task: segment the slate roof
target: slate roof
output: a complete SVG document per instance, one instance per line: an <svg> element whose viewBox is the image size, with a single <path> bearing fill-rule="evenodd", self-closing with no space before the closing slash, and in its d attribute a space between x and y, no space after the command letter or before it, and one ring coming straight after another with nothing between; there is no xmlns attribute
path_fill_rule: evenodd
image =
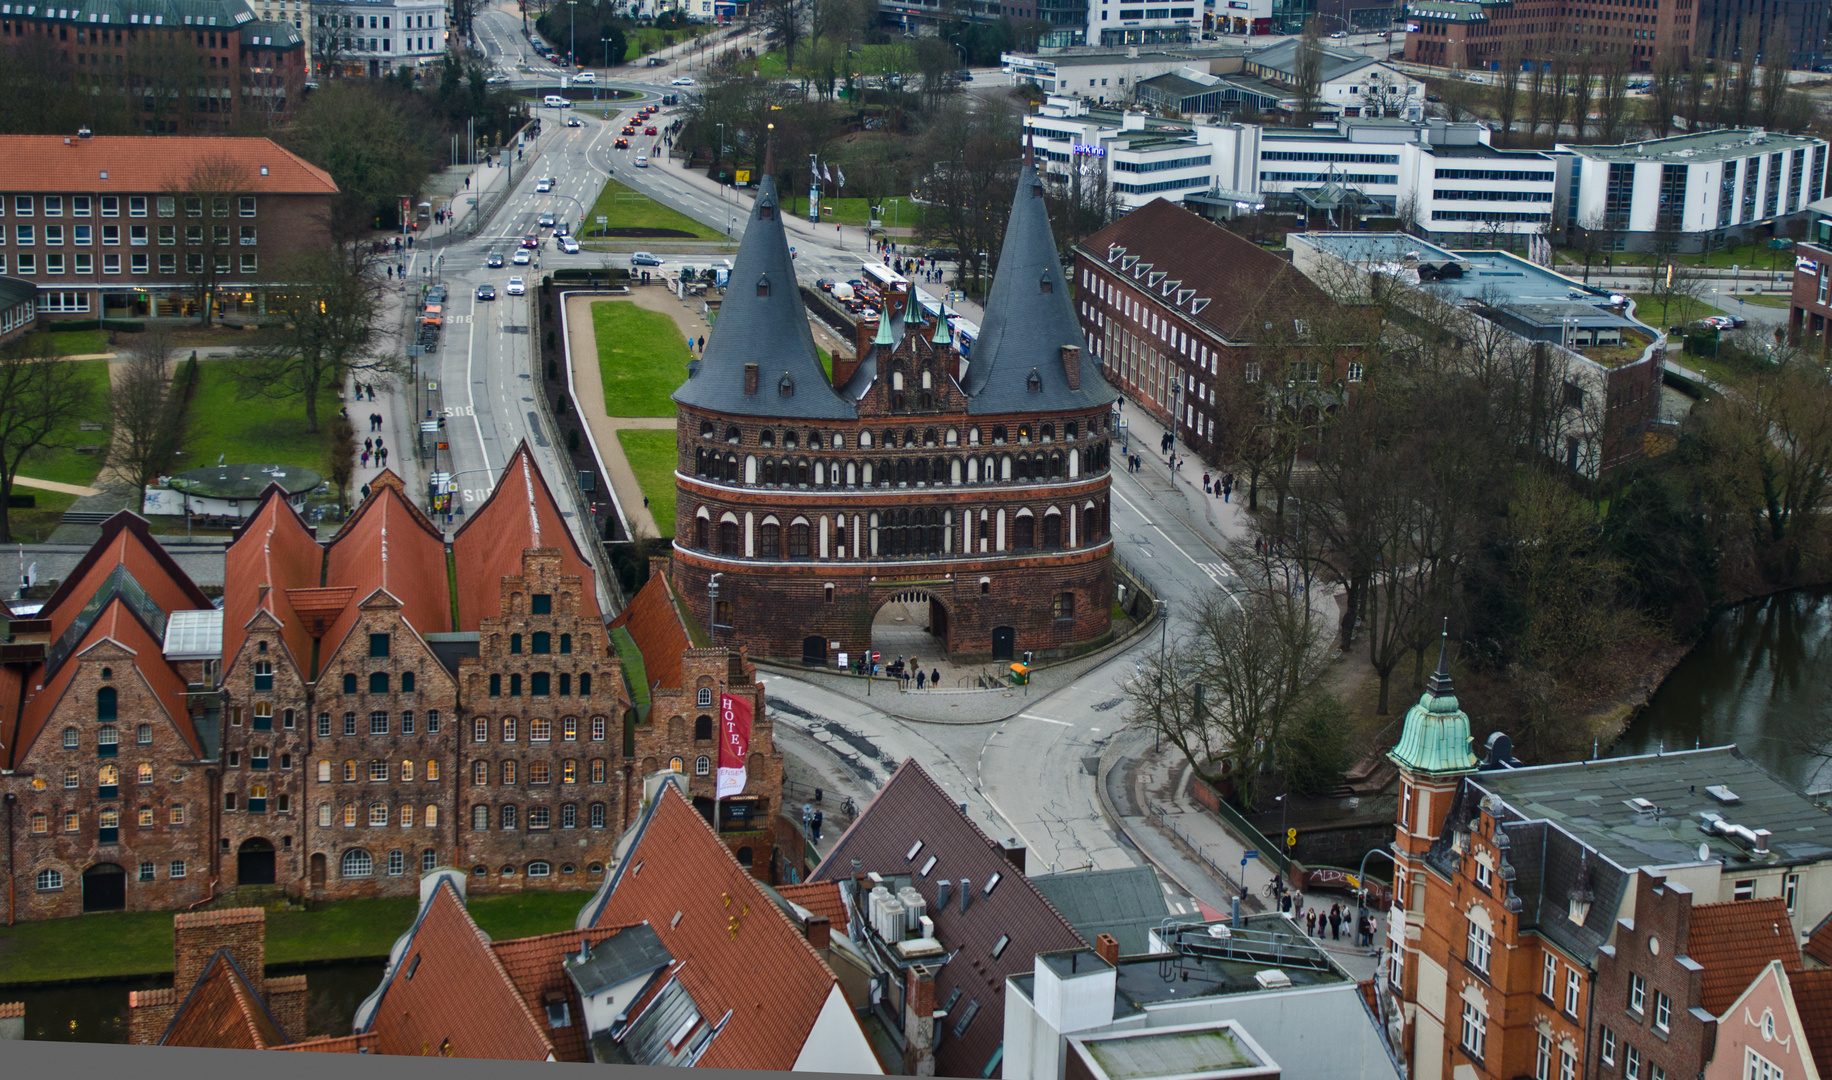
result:
<svg viewBox="0 0 1832 1080"><path fill-rule="evenodd" d="M1724 860L1727 872L1750 864L1743 846L1721 834L1708 836L1699 829L1700 812L1714 812L1731 823L1772 830L1771 850L1776 857L1763 865L1805 865L1832 858L1832 816L1742 755L1734 745L1714 748L1482 772L1465 780L1505 801L1511 816L1551 821L1620 867L1695 865L1700 842L1708 845L1710 857ZM1720 785L1730 788L1739 801L1732 805L1721 804L1706 788ZM1658 814L1638 812L1626 801L1643 797L1659 809Z"/></svg>
<svg viewBox="0 0 1832 1080"><path fill-rule="evenodd" d="M682 652L691 644L672 597L666 574L653 574L610 625L612 629L621 628L627 629L642 655L646 678L651 687L673 688L681 685Z"/></svg>
<svg viewBox="0 0 1832 1080"><path fill-rule="evenodd" d="M1171 913L1157 873L1150 865L1102 871L1090 870L1030 876L1031 883L1086 940L1093 942L1102 932L1115 937L1122 956L1142 955L1151 951L1149 936Z"/></svg>
<svg viewBox="0 0 1832 1080"><path fill-rule="evenodd" d="M1051 228L1041 186L1033 165L1027 161L1020 171L992 287L961 387L968 396L970 415L1066 411L1110 404L1117 396L1086 349ZM1080 389L1071 389L1059 353L1066 345L1080 349ZM1028 389L1033 370L1040 378L1040 390ZM1042 291L1047 280L1051 291Z"/></svg>
<svg viewBox="0 0 1832 1080"><path fill-rule="evenodd" d="M421 907L415 924L396 944L381 985L358 1009L355 1034L373 1034L375 1053L403 1055L440 1055L449 1042L449 1057L536 1061L558 1056L544 1015L529 1006L488 936L474 922L450 878L441 878Z"/></svg>
<svg viewBox="0 0 1832 1080"><path fill-rule="evenodd" d="M670 982L683 989L702 1018L722 1025L695 1063L699 1067L786 1070L793 1068L837 981L795 923L771 900L674 784L663 784L641 818L634 844L580 917L591 925L648 923L676 963Z"/></svg>
<svg viewBox="0 0 1832 1080"><path fill-rule="evenodd" d="M1003 1042L1003 989L1006 976L1031 972L1035 954L1090 946L1035 885L1011 864L1000 846L979 829L921 766L909 758L896 771L833 846L809 880L839 881L852 878L851 860L860 859L863 872L906 875L925 900L939 940L952 956L935 975L938 1006L960 991L953 1016L959 1017L972 1001L979 1008L965 1032L957 1032L953 1019L937 1032L937 1074L954 1077L980 1077ZM951 886L948 904L938 907L938 887L945 880ZM990 955L1001 937L1011 939L999 957ZM963 878L970 901L962 911ZM923 843L912 859L905 857L919 840ZM999 881L989 896L986 887L996 874ZM927 874L921 872L932 856L936 861Z"/></svg>
<svg viewBox="0 0 1832 1080"><path fill-rule="evenodd" d="M814 420L855 419L857 409L833 390L820 364L786 240L774 176L765 170L718 315L701 358L690 367L690 378L673 393L674 401L689 407L733 415ZM744 369L747 362L760 365L756 394L744 394ZM780 387L785 376L792 380L793 393L786 397ZM769 282L768 296L758 295L760 282Z"/></svg>
<svg viewBox="0 0 1832 1080"><path fill-rule="evenodd" d="M158 193L181 187L198 161L223 160L241 167L242 185L250 194L285 194L336 195L338 188L328 173L264 137L191 136L101 136L78 138L55 135L0 135L0 161L9 162L7 185L13 191L132 193ZM253 18L245 3L196 5L237 9Z"/></svg>
<svg viewBox="0 0 1832 1080"><path fill-rule="evenodd" d="M502 579L523 573L523 552L529 549L554 549L560 554L565 573L581 576L580 615L599 617L594 571L563 516L561 509L524 439L512 453L487 501L466 519L453 538L452 550L457 568L458 631L477 631L481 619L501 615Z"/></svg>
<svg viewBox="0 0 1832 1080"><path fill-rule="evenodd" d="M1292 38L1277 44L1249 52L1244 59L1250 70L1255 65L1276 71L1285 81L1295 82L1298 63L1297 58L1300 40ZM1366 54L1350 50L1340 50L1324 45L1321 50L1320 83L1325 84L1378 62Z"/></svg>
<svg viewBox="0 0 1832 1080"><path fill-rule="evenodd" d="M1264 322L1271 318L1301 318L1333 303L1326 294L1284 259L1175 204L1158 197L1078 244L1077 250L1116 273L1129 273L1108 257L1118 248L1153 268L1135 284L1146 289L1150 272L1168 275L1160 286L1175 278L1183 283L1179 286L1211 301L1194 314L1180 307L1181 317L1231 342L1252 342L1262 336ZM1162 297L1162 301L1175 301L1176 293Z"/></svg>
<svg viewBox="0 0 1832 1080"><path fill-rule="evenodd" d="M1700 1004L1714 1016L1720 1016L1735 1002L1770 962L1779 961L1789 973L1800 969L1801 959L1790 917L1781 897L1692 905L1685 953L1704 968Z"/></svg>
<svg viewBox="0 0 1832 1080"><path fill-rule="evenodd" d="M259 1050L276 1048L288 1040L260 997L248 983L245 975L226 949L219 949L180 1005L158 1045L167 1046Z"/></svg>

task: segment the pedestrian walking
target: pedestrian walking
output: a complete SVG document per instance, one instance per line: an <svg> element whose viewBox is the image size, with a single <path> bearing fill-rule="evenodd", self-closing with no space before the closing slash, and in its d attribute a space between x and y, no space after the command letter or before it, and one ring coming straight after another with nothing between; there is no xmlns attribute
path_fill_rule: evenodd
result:
<svg viewBox="0 0 1832 1080"><path fill-rule="evenodd" d="M1230 473L1224 475L1222 483L1223 502L1229 502L1231 498L1231 492L1235 482L1233 475Z"/></svg>
<svg viewBox="0 0 1832 1080"><path fill-rule="evenodd" d="M389 453L388 448L383 447L379 451L381 464L385 468Z"/></svg>
<svg viewBox="0 0 1832 1080"><path fill-rule="evenodd" d="M941 676L938 667L931 670L930 683L931 688L936 688L939 684Z"/></svg>
<svg viewBox="0 0 1832 1080"><path fill-rule="evenodd" d="M1210 489L1211 474L1205 471L1202 477L1203 489L1206 494Z"/></svg>
<svg viewBox="0 0 1832 1080"><path fill-rule="evenodd" d="M368 467L371 454L369 450L365 449L361 455L361 461L362 467L366 468Z"/></svg>
<svg viewBox="0 0 1832 1080"><path fill-rule="evenodd" d="M1343 919L1343 915L1339 905L1332 904L1330 919L1332 940L1340 940L1340 932Z"/></svg>
<svg viewBox="0 0 1832 1080"><path fill-rule="evenodd" d="M366 438L364 442L364 450L369 451L373 450L373 438Z"/></svg>
<svg viewBox="0 0 1832 1080"><path fill-rule="evenodd" d="M916 676L917 687L919 691L925 689L927 680L925 671L918 670Z"/></svg>
<svg viewBox="0 0 1832 1080"><path fill-rule="evenodd" d="M1316 909L1310 909L1305 914L1306 925L1308 934L1313 937L1316 935L1317 913Z"/></svg>
<svg viewBox="0 0 1832 1080"><path fill-rule="evenodd" d="M1293 898L1289 892L1285 892L1280 895L1280 909L1282 913L1288 914L1292 911L1293 903Z"/></svg>

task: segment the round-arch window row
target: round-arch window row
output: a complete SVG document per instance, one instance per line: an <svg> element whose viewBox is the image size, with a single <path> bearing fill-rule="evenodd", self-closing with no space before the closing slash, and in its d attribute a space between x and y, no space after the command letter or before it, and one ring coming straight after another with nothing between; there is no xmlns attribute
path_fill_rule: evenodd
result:
<svg viewBox="0 0 1832 1080"><path fill-rule="evenodd" d="M1096 438L1109 433L1111 415L1101 411L1082 420L1052 421L1030 421L969 427L965 441L968 446L1044 443L1065 442ZM859 429L850 441L850 449L888 449L961 445L962 437L959 428L925 427L920 434L914 426L900 430L888 427L876 433L869 429ZM767 449L848 450L848 434L838 431L823 433L817 429L784 429L764 428L749 445ZM720 439L732 446L746 445L743 433L737 425L726 425L722 432L713 419L703 419L700 426L700 438L708 440Z"/></svg>
<svg viewBox="0 0 1832 1080"><path fill-rule="evenodd" d="M984 512L901 508L859 513L792 517L786 529L777 515L765 513L758 521L747 552L746 529L735 513L704 505L694 510L692 549L727 557L789 560L933 557L1002 552L1054 551L1090 547L1105 540L1110 526L1108 501L1104 499L1083 501L1076 523L1064 520L1076 507L1004 508ZM855 526L860 535L849 537Z"/></svg>

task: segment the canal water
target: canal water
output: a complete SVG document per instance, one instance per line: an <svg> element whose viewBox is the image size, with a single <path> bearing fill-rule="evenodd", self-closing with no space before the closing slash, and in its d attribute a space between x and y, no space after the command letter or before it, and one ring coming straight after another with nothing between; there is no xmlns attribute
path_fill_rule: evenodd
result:
<svg viewBox="0 0 1832 1080"><path fill-rule="evenodd" d="M171 986L170 975L26 989L0 988L0 1001L24 1001L26 1038L37 1040L113 1043L128 1042L128 992ZM384 965L376 960L268 968L269 977L304 974L308 980L307 1032L288 1035L294 1038L348 1034L356 1008L380 983Z"/></svg>
<svg viewBox="0 0 1832 1080"><path fill-rule="evenodd" d="M1721 613L1701 640L1664 681L1611 753L1617 756L1736 743L1744 754L1787 782L1809 793L1832 788L1832 763L1806 750L1817 743L1832 753L1832 590L1797 590L1738 605Z"/></svg>

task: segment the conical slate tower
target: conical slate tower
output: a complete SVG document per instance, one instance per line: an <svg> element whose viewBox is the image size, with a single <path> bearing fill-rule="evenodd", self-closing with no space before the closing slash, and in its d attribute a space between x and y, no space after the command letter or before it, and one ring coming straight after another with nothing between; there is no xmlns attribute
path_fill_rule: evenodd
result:
<svg viewBox="0 0 1832 1080"><path fill-rule="evenodd" d="M831 389L821 366L799 291L782 221L774 177L766 169L718 316L703 354L688 379L672 396L678 404L727 414L805 420L855 419L857 410Z"/></svg>
<svg viewBox="0 0 1832 1080"><path fill-rule="evenodd" d="M1020 172L993 285L962 387L970 399L969 414L979 415L1006 413L1063 411L1110 404L1118 396L1100 375L1092 357L1088 356L1048 218L1041 182L1028 155ZM1065 359L1064 348L1076 350L1071 362Z"/></svg>

